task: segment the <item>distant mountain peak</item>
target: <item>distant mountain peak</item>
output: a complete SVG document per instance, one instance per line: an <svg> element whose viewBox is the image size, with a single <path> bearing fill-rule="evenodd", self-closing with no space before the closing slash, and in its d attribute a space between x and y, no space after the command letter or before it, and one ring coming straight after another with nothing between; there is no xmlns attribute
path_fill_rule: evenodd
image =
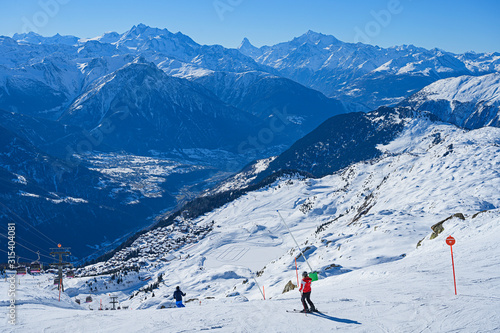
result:
<svg viewBox="0 0 500 333"><path fill-rule="evenodd" d="M244 37L241 44L240 43L240 47L245 46L253 46L248 39L249 38Z"/></svg>
<svg viewBox="0 0 500 333"><path fill-rule="evenodd" d="M325 36L324 34L316 32L312 30L308 30L304 35L311 36Z"/></svg>
<svg viewBox="0 0 500 333"><path fill-rule="evenodd" d="M41 35L36 33L32 31L30 31L26 33L20 33L22 34L16 33L13 36L14 39L23 38L27 36L34 37L42 37Z"/></svg>
<svg viewBox="0 0 500 333"><path fill-rule="evenodd" d="M79 43L79 38L74 36L68 35L61 35L58 33L50 37L45 37L32 31L26 33L18 34L14 34L12 38L18 42L33 44L58 44L75 45Z"/></svg>
<svg viewBox="0 0 500 333"><path fill-rule="evenodd" d="M262 50L255 46L251 44L249 40L245 37L238 48L237 49L242 53L245 55L252 57L256 57L262 54Z"/></svg>
<svg viewBox="0 0 500 333"><path fill-rule="evenodd" d="M44 37L32 31L31 31L27 33L15 33L12 38L13 39L18 42L31 42L35 41L39 42L40 40L44 38Z"/></svg>
<svg viewBox="0 0 500 333"><path fill-rule="evenodd" d="M307 32L300 36L294 39L295 40L300 42L301 43L309 42L313 44L317 44L328 45L342 43L342 42L332 35L327 35L313 31L314 30L308 30Z"/></svg>
<svg viewBox="0 0 500 333"><path fill-rule="evenodd" d="M253 45L251 43L248 39L248 38L245 37L238 48L239 49L248 49L252 50L257 48Z"/></svg>
<svg viewBox="0 0 500 333"><path fill-rule="evenodd" d="M150 27L145 25L145 24L140 23L137 25L133 25L131 29L128 31L132 31L145 30Z"/></svg>
<svg viewBox="0 0 500 333"><path fill-rule="evenodd" d="M162 29L154 27L151 27L141 23L133 26L129 31L124 34L127 35L131 34L139 36L140 35L144 34L151 35L171 35L172 33L167 29L166 28Z"/></svg>

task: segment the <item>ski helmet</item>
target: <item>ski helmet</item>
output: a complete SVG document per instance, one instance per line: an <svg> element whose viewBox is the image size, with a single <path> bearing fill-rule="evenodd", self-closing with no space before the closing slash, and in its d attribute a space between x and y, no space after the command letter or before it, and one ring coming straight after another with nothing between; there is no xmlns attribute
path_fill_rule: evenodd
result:
<svg viewBox="0 0 500 333"><path fill-rule="evenodd" d="M307 277L308 275L308 274L305 270L302 274L303 277Z"/></svg>

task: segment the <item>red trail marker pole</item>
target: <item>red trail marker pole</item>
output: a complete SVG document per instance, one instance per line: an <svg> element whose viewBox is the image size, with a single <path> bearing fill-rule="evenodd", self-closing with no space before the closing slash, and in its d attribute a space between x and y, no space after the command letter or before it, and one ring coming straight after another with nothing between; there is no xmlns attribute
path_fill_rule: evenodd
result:
<svg viewBox="0 0 500 333"><path fill-rule="evenodd" d="M454 262L452 246L455 244L455 240L450 234L450 236L446 238L446 243L450 246L451 254L452 265L453 271L454 287L455 291L455 295L457 295L457 291L455 273Z"/></svg>

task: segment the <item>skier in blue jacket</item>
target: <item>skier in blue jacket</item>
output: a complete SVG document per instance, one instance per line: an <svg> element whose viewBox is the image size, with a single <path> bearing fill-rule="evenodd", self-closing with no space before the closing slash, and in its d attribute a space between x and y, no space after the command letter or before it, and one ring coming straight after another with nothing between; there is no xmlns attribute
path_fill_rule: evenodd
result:
<svg viewBox="0 0 500 333"><path fill-rule="evenodd" d="M173 295L176 301L176 305L178 308L185 307L182 302L182 296L186 296L186 294L181 291L179 285L178 287L177 285L176 290Z"/></svg>

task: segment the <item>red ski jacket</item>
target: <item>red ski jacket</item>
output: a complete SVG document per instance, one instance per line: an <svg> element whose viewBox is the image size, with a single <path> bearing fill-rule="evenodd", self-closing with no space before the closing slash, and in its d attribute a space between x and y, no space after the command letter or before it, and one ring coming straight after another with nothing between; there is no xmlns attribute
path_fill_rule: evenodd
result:
<svg viewBox="0 0 500 333"><path fill-rule="evenodd" d="M301 291L305 293L311 292L311 284L312 280L310 277L306 277L302 279L301 286L300 285L299 291Z"/></svg>

